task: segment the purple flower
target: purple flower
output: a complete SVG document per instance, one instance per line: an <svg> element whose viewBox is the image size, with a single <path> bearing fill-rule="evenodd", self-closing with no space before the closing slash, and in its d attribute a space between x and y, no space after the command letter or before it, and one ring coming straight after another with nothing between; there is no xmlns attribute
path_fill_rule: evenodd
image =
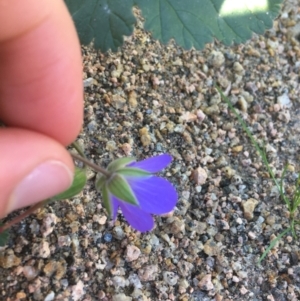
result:
<svg viewBox="0 0 300 301"><path fill-rule="evenodd" d="M131 226L138 231L143 232L151 230L154 226L154 222L152 214L165 214L173 210L177 201L177 193L171 183L164 179L153 175L153 173L159 172L171 162L172 157L167 154L156 156L136 163L133 158L122 158L115 161L110 164L107 169L111 174L110 177L101 176L96 183L97 189L101 191L103 198L104 206L113 219L116 219L118 208L121 208L123 214Z"/></svg>

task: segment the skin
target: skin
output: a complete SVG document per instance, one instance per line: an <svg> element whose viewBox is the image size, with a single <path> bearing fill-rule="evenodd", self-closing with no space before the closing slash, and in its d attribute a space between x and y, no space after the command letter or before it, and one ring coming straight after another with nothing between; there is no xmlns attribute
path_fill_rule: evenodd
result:
<svg viewBox="0 0 300 301"><path fill-rule="evenodd" d="M5 216L13 210L34 203L30 199L22 200L22 203L15 204L12 195L24 178L43 162L54 160L63 164L72 172L74 171L73 161L65 147L73 141L79 133L82 125L83 109L82 65L80 47L76 32L70 16L62 0L45 0L41 1L31 0L22 1L18 0L0 0L0 118L5 124L7 128L0 128L0 218ZM69 184L66 179L65 184L52 188L55 194L68 188ZM49 197L53 195L51 191L47 191Z"/></svg>

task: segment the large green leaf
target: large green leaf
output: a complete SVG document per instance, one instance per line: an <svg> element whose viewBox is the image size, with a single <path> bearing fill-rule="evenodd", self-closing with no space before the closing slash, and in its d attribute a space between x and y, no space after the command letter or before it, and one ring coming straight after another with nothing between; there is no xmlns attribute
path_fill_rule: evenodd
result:
<svg viewBox="0 0 300 301"><path fill-rule="evenodd" d="M133 0L65 0L66 3L75 23L80 40L82 44L88 44L94 40L94 47L103 51L107 51L109 49L115 51L123 44L123 35L131 35L133 31L133 26L136 20L132 12Z"/></svg>
<svg viewBox="0 0 300 301"><path fill-rule="evenodd" d="M82 191L84 187L87 180L86 173L86 171L87 170L76 167L73 182L70 188L60 194L57 195L52 198L52 200L61 200L70 198L76 195Z"/></svg>
<svg viewBox="0 0 300 301"><path fill-rule="evenodd" d="M164 43L168 43L170 39L174 39L178 44L187 49L193 47L201 49L215 38L227 45L244 42L251 37L253 32L261 34L267 29L272 27L272 21L279 13L280 5L284 0L161 0L65 0L75 22L80 39L83 44L89 44L93 39L95 47L104 51L111 49L115 51L123 44L123 36L132 34L135 19L132 13L132 4L136 5L140 8L145 19L145 29L151 31L154 37Z"/></svg>
<svg viewBox="0 0 300 301"><path fill-rule="evenodd" d="M173 37L178 44L187 49L194 47L197 49L203 48L206 43L210 42L215 38L227 45L234 43L241 43L252 37L252 32L261 34L267 29L272 27L272 21L279 13L280 5L284 0L188 0L184 1L180 0L135 0L136 5L140 7L145 18L145 29L151 31L154 38L158 39L164 43L169 42Z"/></svg>

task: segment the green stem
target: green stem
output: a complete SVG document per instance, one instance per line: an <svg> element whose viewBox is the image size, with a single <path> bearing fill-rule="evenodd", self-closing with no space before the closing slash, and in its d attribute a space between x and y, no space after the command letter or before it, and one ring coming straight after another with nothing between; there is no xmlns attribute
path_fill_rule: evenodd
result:
<svg viewBox="0 0 300 301"><path fill-rule="evenodd" d="M87 159L82 157L79 155L72 153L70 153L73 158L80 161L94 169L96 171L101 173L107 177L111 177L111 173L109 172L105 169L91 162Z"/></svg>
<svg viewBox="0 0 300 301"><path fill-rule="evenodd" d="M2 226L0 226L0 233L1 233L8 229L14 225L18 223L23 219L27 217L35 211L40 208L47 204L47 203L51 201L47 199L47 200L40 202L32 206L27 210L22 213L12 220L6 223Z"/></svg>

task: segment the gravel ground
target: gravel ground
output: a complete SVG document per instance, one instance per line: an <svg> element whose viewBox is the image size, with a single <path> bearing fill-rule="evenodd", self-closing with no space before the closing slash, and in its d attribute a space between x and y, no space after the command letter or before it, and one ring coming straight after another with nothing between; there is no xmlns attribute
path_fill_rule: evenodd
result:
<svg viewBox="0 0 300 301"><path fill-rule="evenodd" d="M41 210L13 228L9 245L0 251L0 300L71 300L138 301L167 300L190 301L269 300L300 300L300 241L287 234L258 266L257 261L272 240L288 227L289 213L283 203L258 154L236 119L213 86L216 82L229 97L239 111L253 135L261 145L265 145L268 159L278 179L287 163L286 194L291 195L299 170L300 120L299 83L300 61L300 20L299 1L289 1L284 6L280 17L264 36L256 36L244 45L226 47L218 43L209 44L203 51L184 51L173 43L163 46L146 34L138 24L133 36L127 39L121 52L102 54L89 48L83 48L85 89L85 124L78 141L84 148L87 156L95 163L105 166L114 159L131 155L141 159L163 153L170 153L173 157L172 165L162 173L178 190L179 200L174 212L165 217L156 217L156 226L152 232L144 234L133 231L120 214L116 222L111 222L101 204L101 197L94 189L95 174L91 169L88 174L89 181L84 191L76 198L55 203Z"/></svg>

